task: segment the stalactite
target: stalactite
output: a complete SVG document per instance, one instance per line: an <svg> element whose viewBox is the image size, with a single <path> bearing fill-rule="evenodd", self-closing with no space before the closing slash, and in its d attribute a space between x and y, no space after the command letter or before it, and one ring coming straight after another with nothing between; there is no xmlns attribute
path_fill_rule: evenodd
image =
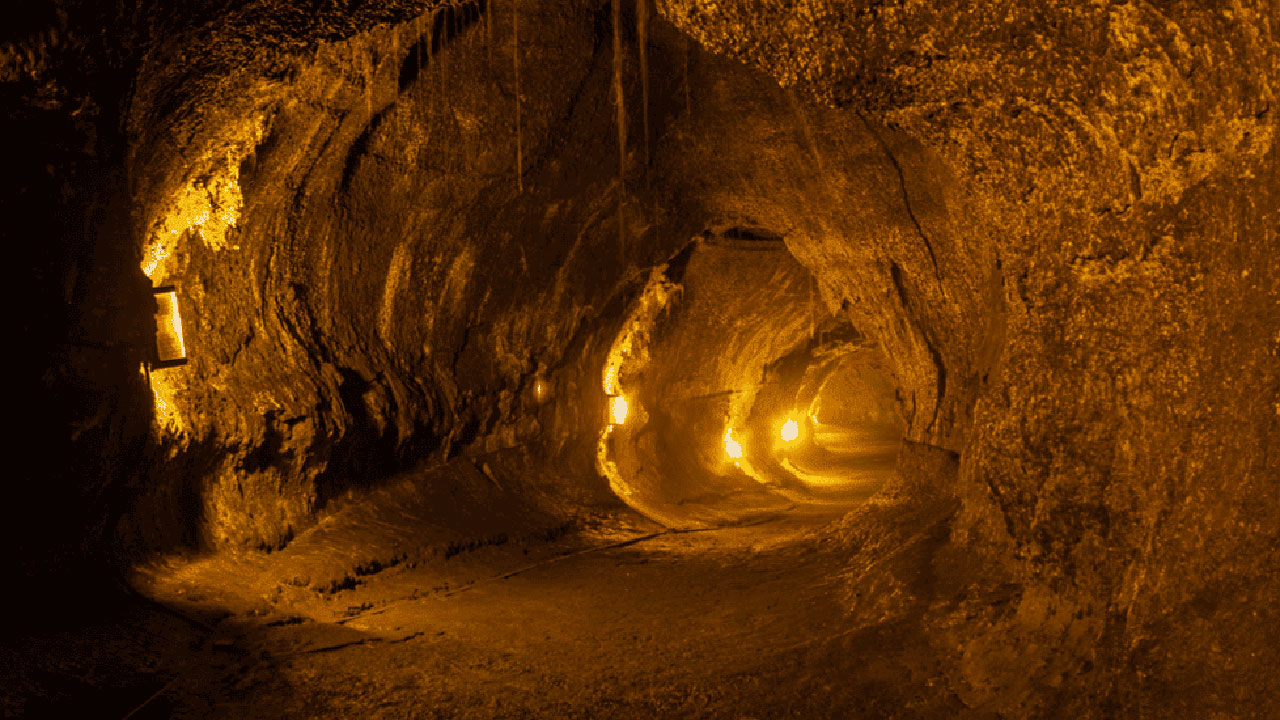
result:
<svg viewBox="0 0 1280 720"><path fill-rule="evenodd" d="M488 0L483 9L485 15L484 19L485 27L485 37L486 53L488 64L492 67L492 19L494 8L494 0Z"/></svg>
<svg viewBox="0 0 1280 720"><path fill-rule="evenodd" d="M371 49L367 57L367 65L365 66L364 77L365 82L364 87L364 92L366 104L366 123L371 125L373 118L373 84L374 66L375 64L373 50Z"/></svg>
<svg viewBox="0 0 1280 720"><path fill-rule="evenodd" d="M647 44L649 13L647 0L636 0L637 34L637 43L639 51L639 66L642 88L642 121L644 148L644 165L647 179L647 173L650 162L650 135L649 112L649 99L650 89L647 62Z"/></svg>
<svg viewBox="0 0 1280 720"><path fill-rule="evenodd" d="M813 280L808 284L809 298L808 304L810 327L809 337L811 341L816 336L817 315L818 309L815 300L815 292L817 281Z"/></svg>
<svg viewBox="0 0 1280 720"><path fill-rule="evenodd" d="M683 63L683 86L685 98L686 110L686 116L691 116L691 95L689 69L690 42L687 36L682 35Z"/></svg>
<svg viewBox="0 0 1280 720"><path fill-rule="evenodd" d="M515 76L515 113L516 135L517 185L519 193L523 193L523 168L522 145L521 111L520 63L519 40L519 23L518 0L513 0L512 6L513 12L513 60Z"/></svg>
<svg viewBox="0 0 1280 720"><path fill-rule="evenodd" d="M393 26L391 32L392 48L391 57L393 62L398 64L400 60L399 51L399 26ZM399 132L399 120L393 110L392 118L393 131ZM397 97L397 95L392 95L392 103Z"/></svg>
<svg viewBox="0 0 1280 720"><path fill-rule="evenodd" d="M622 80L623 70L621 14L621 0L613 0L612 6L613 48L614 53L613 62L613 81L616 106L616 122L618 134L619 166L619 198L618 215L620 240L625 241L626 234L623 210L626 196L625 183L626 155L626 121Z"/></svg>
<svg viewBox="0 0 1280 720"><path fill-rule="evenodd" d="M426 35L424 39L424 46L426 50L427 60L427 78L428 82L424 83L429 91L429 85L430 75L434 73L436 64L434 54L434 40L435 12L432 12L427 18L427 23ZM429 93L428 116L435 107L435 102L437 93Z"/></svg>
<svg viewBox="0 0 1280 720"><path fill-rule="evenodd" d="M442 104L446 103L447 93L446 89L447 85L448 65L447 57L444 54L440 54L437 58L440 68L440 87L439 92ZM447 31L448 16L446 16L445 23L441 28L440 36L442 41L443 46ZM452 13L452 6L445 6L443 12ZM433 40L435 35L433 27ZM445 49L442 47L437 50Z"/></svg>

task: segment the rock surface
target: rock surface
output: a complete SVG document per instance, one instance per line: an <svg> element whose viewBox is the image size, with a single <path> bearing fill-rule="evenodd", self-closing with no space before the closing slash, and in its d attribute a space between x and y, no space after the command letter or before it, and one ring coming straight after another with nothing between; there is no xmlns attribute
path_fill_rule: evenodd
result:
<svg viewBox="0 0 1280 720"><path fill-rule="evenodd" d="M530 484L531 503L550 515L610 496L593 467L606 407L599 374L647 277L705 231L755 227L781 238L829 315L847 319L882 352L907 429L897 485L846 521L848 609L852 628L908 621L926 629L928 649L903 660L909 674L940 685L975 716L1279 716L1280 489L1280 152L1276 145L1280 53L1275 2L977 3L660 0L644 26L627 3L617 64L610 5L591 2L188 3L58 1L13 21L0 46L6 136L17 143L0 203L10 229L25 232L18 268L26 277L26 383L39 390L29 447L48 447L43 463L18 475L4 543L20 576L172 553L279 550L335 510L330 503L410 467L518 449L562 469L569 490ZM149 285L177 284L191 363L142 374L151 334ZM738 329L777 338L799 330L780 312ZM427 474L464 491L491 480L484 472ZM718 347L760 347L738 334ZM710 375L689 393L721 390ZM29 529L32 507L51 519Z"/></svg>

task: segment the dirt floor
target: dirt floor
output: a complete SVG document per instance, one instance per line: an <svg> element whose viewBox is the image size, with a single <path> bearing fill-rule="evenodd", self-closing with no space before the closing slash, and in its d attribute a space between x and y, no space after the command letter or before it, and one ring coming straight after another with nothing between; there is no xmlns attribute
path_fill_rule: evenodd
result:
<svg viewBox="0 0 1280 720"><path fill-rule="evenodd" d="M26 648L5 650L34 694L6 708L32 717L62 715L88 699L102 717L249 718L357 717L386 718L892 717L942 713L946 700L904 681L894 657L926 644L905 627L851 633L842 609L839 567L848 554L825 528L849 508L826 504L800 507L736 527L678 534L637 526L604 538L598 533L571 533L534 545L492 544L423 563L403 563L325 592L299 588L297 597L254 598L261 577L279 570L222 557L154 571L144 589L154 597L96 625L26 642ZM41 667L41 657L65 659L55 667ZM68 667L67 657L79 658L84 667Z"/></svg>

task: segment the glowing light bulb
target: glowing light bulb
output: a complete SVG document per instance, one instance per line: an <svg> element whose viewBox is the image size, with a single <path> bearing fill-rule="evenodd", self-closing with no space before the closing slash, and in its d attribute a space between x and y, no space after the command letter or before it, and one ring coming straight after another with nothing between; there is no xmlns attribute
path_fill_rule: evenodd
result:
<svg viewBox="0 0 1280 720"><path fill-rule="evenodd" d="M173 334L177 341L178 350L180 357L186 357L185 343L183 337L182 325L177 301L176 292L170 292L170 305L171 309L170 324Z"/></svg>
<svg viewBox="0 0 1280 720"><path fill-rule="evenodd" d="M610 412L613 424L618 425L623 425L628 413L628 403L624 396L615 396L611 400Z"/></svg>
<svg viewBox="0 0 1280 720"><path fill-rule="evenodd" d="M724 441L726 454L731 458L736 459L742 458L743 452L740 443L733 438L733 430L729 427L724 436Z"/></svg>
<svg viewBox="0 0 1280 720"><path fill-rule="evenodd" d="M799 425L794 419L788 418L781 428L780 433L781 439L785 442L791 442L797 439L799 435Z"/></svg>

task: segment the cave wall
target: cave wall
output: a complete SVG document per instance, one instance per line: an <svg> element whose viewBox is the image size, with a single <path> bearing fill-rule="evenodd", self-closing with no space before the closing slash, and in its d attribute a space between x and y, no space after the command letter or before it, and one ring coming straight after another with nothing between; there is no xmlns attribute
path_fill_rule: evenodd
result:
<svg viewBox="0 0 1280 720"><path fill-rule="evenodd" d="M279 546L335 492L375 481L401 466L471 447L489 451L530 441L542 430L527 391L536 375L554 374L587 318L595 318L637 265L654 262L663 248L620 244L611 211L616 205L616 160L607 153L609 99L599 37L588 31L600 14L584 5L550 9L528 4L518 47L511 9L447 11L318 46L278 83L251 74L239 96L257 98L254 108L233 110L206 134L204 156L231 155L230 169L213 170L204 185L235 182L243 189L236 223L211 243L207 226L163 263L180 275L183 294L197 316L192 367L165 376L173 417L165 427L183 457L203 441L217 448L218 464L202 494L211 542ZM153 210L152 245L185 209L181 183L156 184L142 164L137 192ZM520 160L514 120L516 51L543 58L521 69ZM139 146L148 147L146 132L168 135L174 125L139 122ZM157 69L157 97L182 73L168 65ZM188 102L198 108L213 101L207 95Z"/></svg>
<svg viewBox="0 0 1280 720"><path fill-rule="evenodd" d="M863 427L869 432L883 432L887 434L900 430L901 414L895 402L895 389L880 353L874 348L860 348L845 356L838 357L825 371L806 378L798 393L802 407L810 408L817 422L848 427Z"/></svg>
<svg viewBox="0 0 1280 720"><path fill-rule="evenodd" d="M930 4L720 3L715 7L669 0L658 4L665 16L707 45L766 71L798 95L888 124L941 159L956 183L949 211L999 261L999 290L976 353L966 357L940 353L946 377L973 377L978 390L972 428L946 445L960 453L959 492L965 504L952 537L983 555L980 573L1015 579L1027 590L1010 603L975 598L967 610L988 618L951 638L963 649L957 683L968 703L1013 713L1108 707L1122 714L1175 704L1182 712L1221 712L1274 698L1274 619L1276 531L1275 442L1280 433L1278 338L1276 88L1279 77L1274 3L984 3L958 8Z"/></svg>
<svg viewBox="0 0 1280 720"><path fill-rule="evenodd" d="M642 105L640 68L629 50L624 65L627 176L618 183L608 6L521 6L520 55L540 58L521 67L519 146L515 123L515 17L500 5L401 21L229 70L198 52L157 49L143 71L130 114L132 191L144 265L154 282L177 281L191 328L192 364L154 375L162 460L144 477L145 497L125 526L143 546L196 529L196 543L280 547L331 497L413 463L534 441L556 443L596 432L598 398L575 391L584 412L550 413L527 402L529 384L543 372L557 385L571 382L556 369L584 363L579 355L621 317L616 300L637 291L647 272L705 229L742 224L782 235L800 262L821 267L819 294L832 310L847 304L893 359L915 437L947 444L958 433L973 385L939 375L939 353L973 356L990 258L959 264L971 248L946 234L962 227L943 212L947 186L922 148L849 115L804 107L764 75L701 52L662 23L649 36L650 104ZM197 28L173 44L217 42ZM933 266L951 257L955 270L945 281ZM625 25L626 47L638 42L633 24ZM939 230L929 241L919 232L920 222Z"/></svg>
<svg viewBox="0 0 1280 720"><path fill-rule="evenodd" d="M92 434L72 436L83 458L49 486L72 486L92 466L117 513L132 505L123 540L137 551L176 544L280 547L333 495L411 463L539 439L563 447L598 420L590 384L555 370L584 367L584 352L599 353L620 297L637 289L645 272L709 226L756 225L789 239L791 252L811 267L824 262L820 294L832 309L847 302L893 351L916 437L946 443L959 407L967 385L939 377L937 352L973 344L938 345L940 327L971 337L965 314L972 292L938 311L939 323L916 321L906 308L934 314L933 262L946 259L946 239L922 240L917 226L950 222L937 208L944 191L919 147L874 125L800 104L766 76L705 52L660 21L648 35L649 104L643 105L633 14L623 23L626 178L619 183L607 5L523 5L520 143L515 143L515 7L480 5L431 14L414 2L308 12L292 7L207 3L172 11L121 3L103 18L69 2L62 7L82 36L114 22L129 28L108 67L122 82L85 91L115 148L97 160L107 176L80 202L116 217L90 220L82 251L111 257L93 259L98 289L61 304L92 319L85 328L49 338L51 354L75 345L77 336L103 335L109 363L84 348L81 374L53 382L59 388L110 388L81 406L80 419L50 418L59 428L88 423ZM192 363L152 374L150 394L139 366L149 342L148 281L178 283ZM583 408L532 408L526 400L529 381L544 373ZM30 93L42 82L66 83L77 55L60 49L58 72L33 71ZM77 271L51 255L48 272L74 285ZM979 261L976 282L958 272L962 284L982 286L989 263ZM16 47L38 46L48 38L35 31ZM627 199L618 219L619 184ZM54 115L78 112L68 101ZM121 463L97 463L114 452Z"/></svg>
<svg viewBox="0 0 1280 720"><path fill-rule="evenodd" d="M849 315L885 352L907 412L909 446L956 472L948 485L964 502L952 533L951 580L972 594L934 612L957 692L972 706L1013 713L1103 706L1132 714L1172 687L1193 714L1275 697L1275 554L1280 325L1275 97L1278 58L1273 4L989 2L958 9L914 3L659 2L656 9L683 34L657 23L650 39L650 137L644 142L637 59L625 58L627 177L619 184L606 5L522 3L521 43L541 60L523 63L516 93L512 3L423 20L418 2L302 6L60 2L31 22L10 23L2 53L7 137L23 138L2 207L36 242L20 243L33 301L49 311L25 317L38 437L59 438L42 467L23 475L10 514L65 504L46 528L5 545L36 569L101 533L112 513L137 502L128 525L142 546L181 542L278 547L334 493L412 461L549 437L557 445L600 418L584 369L599 365L623 297L692 236L713 225L767 227L817 276L823 301ZM179 280L191 330L192 365L155 375L165 406L156 407L138 370L149 322L146 266L154 281ZM530 379L544 373L584 410L534 409L523 400ZM1015 587L1008 602L992 602L990 587ZM519 96L522 110L518 151L512 111Z"/></svg>
<svg viewBox="0 0 1280 720"><path fill-rule="evenodd" d="M735 63L715 58L699 69L710 76L693 113L699 133L687 138L681 167L670 176L679 193L695 196L713 217L747 220L785 237L790 252L817 277L823 298L833 309L846 307L854 324L883 347L900 385L911 438L957 450L971 423L969 414L977 389L977 375L949 369L974 367L988 350L989 320L1000 300L993 292L996 263L990 244L952 209L962 203L947 165L919 142L853 113L813 105L778 87L773 79L741 71ZM705 182L704 168L717 169L715 184ZM708 140L713 137L734 138L732 143ZM737 113L723 113L725 107L741 108Z"/></svg>

